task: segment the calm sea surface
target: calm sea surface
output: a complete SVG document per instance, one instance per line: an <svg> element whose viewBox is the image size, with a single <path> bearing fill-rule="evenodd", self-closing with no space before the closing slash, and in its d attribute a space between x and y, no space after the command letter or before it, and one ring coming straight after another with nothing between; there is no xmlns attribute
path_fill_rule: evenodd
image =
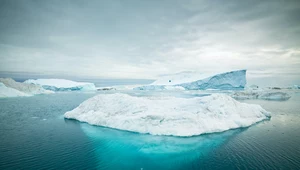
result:
<svg viewBox="0 0 300 170"><path fill-rule="evenodd" d="M0 99L0 169L68 169L139 170L180 169L184 170L195 169L300 169L300 93L293 91L291 100L283 101L245 100L241 102L260 104L264 108L272 113L272 119L257 124L248 128L244 128L218 133L185 138L175 137L146 135L93 126L73 120L67 120L62 117L64 113L76 107L85 100L99 93L74 93L59 93L48 95L40 95L31 97ZM198 97L205 94L190 92L182 94L178 92L173 94L155 93L155 95L175 95L179 97ZM131 95L153 95L140 92Z"/></svg>

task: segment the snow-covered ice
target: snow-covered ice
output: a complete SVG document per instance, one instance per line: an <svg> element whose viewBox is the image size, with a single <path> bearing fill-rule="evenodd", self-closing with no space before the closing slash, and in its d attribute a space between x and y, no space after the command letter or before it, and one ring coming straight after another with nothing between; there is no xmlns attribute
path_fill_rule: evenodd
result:
<svg viewBox="0 0 300 170"><path fill-rule="evenodd" d="M246 83L246 70L237 70L239 71L234 71L218 74L203 74L195 72L184 72L172 75L167 75L163 76L159 79L152 83L152 84L134 88L136 90L163 90L167 89L166 87L170 86L174 86L183 88L187 90L195 90L218 89L223 89L221 90L230 89L242 89L245 87Z"/></svg>
<svg viewBox="0 0 300 170"><path fill-rule="evenodd" d="M213 94L209 96L190 98L163 97L159 96L143 97L136 97L125 94L118 93L116 94L100 94L85 101L73 110L65 113L64 116L69 119L76 119L82 122L86 122L92 125L96 125L135 132L157 135L192 136L207 133L220 132L235 128L246 127L270 117L270 113L265 110L259 105L240 103L229 96L224 94Z"/></svg>
<svg viewBox="0 0 300 170"><path fill-rule="evenodd" d="M6 87L1 81L0 84L0 98L13 97L28 96L32 96L30 95L15 89L8 87Z"/></svg>
<svg viewBox="0 0 300 170"><path fill-rule="evenodd" d="M32 84L36 84L41 85L44 89L54 91L95 91L96 89L95 85L93 83L83 82L77 82L69 80L61 79L36 79L38 80L28 79L30 80L26 80L25 83Z"/></svg>
<svg viewBox="0 0 300 170"><path fill-rule="evenodd" d="M25 83L17 82L14 80L10 78L0 78L0 82L1 82L7 87L12 88L21 92L25 93L29 95L44 94L54 93L51 91L43 89L40 85L30 84Z"/></svg>
<svg viewBox="0 0 300 170"><path fill-rule="evenodd" d="M32 96L38 94L45 94L52 93L54 92L43 89L40 85L29 84L17 82L10 78L0 78L0 96L1 98L6 97L11 97L28 96Z"/></svg>

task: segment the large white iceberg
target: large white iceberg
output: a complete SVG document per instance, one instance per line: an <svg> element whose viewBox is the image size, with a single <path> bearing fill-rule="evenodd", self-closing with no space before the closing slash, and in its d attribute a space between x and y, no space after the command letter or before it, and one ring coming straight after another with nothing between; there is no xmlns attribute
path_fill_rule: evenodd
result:
<svg viewBox="0 0 300 170"><path fill-rule="evenodd" d="M149 85L133 88L136 90L164 90L171 86L185 88L183 89L190 90L195 90L218 89L225 90L230 89L242 89L245 87L246 83L246 70L237 70L239 71L234 71L218 74L203 74L195 72L185 72L172 75L167 75L162 77L151 84Z"/></svg>
<svg viewBox="0 0 300 170"><path fill-rule="evenodd" d="M220 132L231 129L242 127L246 127L268 118L271 114L260 106L251 104L241 103L235 100L229 96L224 94L213 94L209 96L192 98L160 97L136 97L125 94L116 93L118 94L100 94L89 99L82 103L75 109L64 114L65 118L74 119L91 124L135 132L157 135L192 136L207 133Z"/></svg>
<svg viewBox="0 0 300 170"><path fill-rule="evenodd" d="M69 80L61 79L38 79L34 80L32 79L28 79L30 80L26 80L24 83L41 85L44 89L54 91L93 91L97 89L93 83L83 82L77 82Z"/></svg>
<svg viewBox="0 0 300 170"><path fill-rule="evenodd" d="M13 97L28 96L32 96L30 95L25 93L9 87L7 87L2 83L0 81L0 98Z"/></svg>
<svg viewBox="0 0 300 170"><path fill-rule="evenodd" d="M17 82L14 80L10 78L0 78L0 82L4 84L7 87L12 88L21 92L25 93L29 95L44 94L54 93L51 91L43 89L40 85L30 84L25 83Z"/></svg>

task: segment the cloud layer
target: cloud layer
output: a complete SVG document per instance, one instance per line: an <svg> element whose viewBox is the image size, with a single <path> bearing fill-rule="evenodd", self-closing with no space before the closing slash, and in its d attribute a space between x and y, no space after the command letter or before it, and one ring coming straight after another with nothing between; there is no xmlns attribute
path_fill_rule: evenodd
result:
<svg viewBox="0 0 300 170"><path fill-rule="evenodd" d="M220 71L242 69L249 69L249 76L260 77L289 76L293 79L298 80L300 76L300 21L300 1L296 0L278 1L274 0L258 1L252 0L242 2L237 0L222 1L186 0L188 1L160 0L146 1L134 0L124 1L120 0L106 1L43 1L1 0L0 5L0 72L25 72L66 75L93 76L115 78L154 78L161 74L191 70L196 71Z"/></svg>

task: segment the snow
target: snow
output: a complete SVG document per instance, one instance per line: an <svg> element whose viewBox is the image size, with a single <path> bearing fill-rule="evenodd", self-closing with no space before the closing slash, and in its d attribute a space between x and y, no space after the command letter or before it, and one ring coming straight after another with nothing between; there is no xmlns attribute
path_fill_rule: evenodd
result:
<svg viewBox="0 0 300 170"><path fill-rule="evenodd" d="M92 125L96 125L140 133L148 133L154 135L192 136L207 133L220 132L235 128L246 127L270 117L270 113L265 110L259 105L240 103L229 96L224 94L213 94L209 96L190 98L183 98L155 96L145 97L136 97L125 94L117 93L115 94L100 94L85 101L73 110L65 113L64 116L69 119L76 119L82 122L86 122Z"/></svg>
<svg viewBox="0 0 300 170"><path fill-rule="evenodd" d="M265 90L261 89L259 90L250 90L234 92L231 96L236 99L256 99L273 100L279 100L283 101L284 100L288 100L291 96L287 93L274 90Z"/></svg>
<svg viewBox="0 0 300 170"><path fill-rule="evenodd" d="M7 87L2 83L0 81L0 98L12 97L27 96L32 96L30 95L25 93L9 87Z"/></svg>
<svg viewBox="0 0 300 170"><path fill-rule="evenodd" d="M69 80L61 79L36 79L38 80L28 79L30 80L26 80L24 83L32 84L36 84L40 85L45 89L55 91L93 91L97 89L93 83L83 82L77 82Z"/></svg>
<svg viewBox="0 0 300 170"><path fill-rule="evenodd" d="M10 78L0 78L0 82L1 82L7 87L12 88L14 89L30 95L42 94L46 94L53 93L52 91L46 90L41 87L41 86L33 84L29 84L17 82Z"/></svg>
<svg viewBox="0 0 300 170"><path fill-rule="evenodd" d="M166 86L175 86L184 88L186 90L195 90L218 89L242 89L245 87L246 83L246 70L237 70L239 71L224 72L226 73L216 74L215 75L209 74L203 74L195 72L185 72L172 75L169 75L163 76L159 79L149 85L133 88L136 90L163 90L167 89Z"/></svg>

